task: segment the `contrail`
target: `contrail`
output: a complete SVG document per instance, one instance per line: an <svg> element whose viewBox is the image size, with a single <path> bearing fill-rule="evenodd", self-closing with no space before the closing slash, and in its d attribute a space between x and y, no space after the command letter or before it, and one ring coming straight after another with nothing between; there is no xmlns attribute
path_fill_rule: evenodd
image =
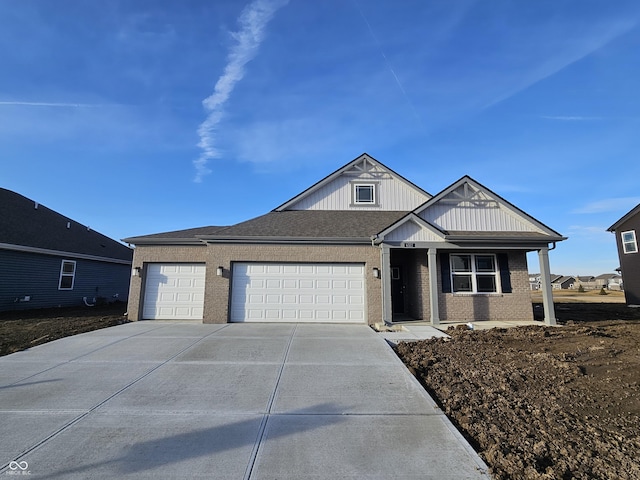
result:
<svg viewBox="0 0 640 480"><path fill-rule="evenodd" d="M239 30L231 34L236 43L231 47L223 73L219 78L214 88L214 92L202 102L208 115L204 122L198 127L198 134L200 138L198 145L202 150L200 156L193 161L196 171L195 182L200 183L203 177L212 171L206 166L211 159L219 158L220 154L215 146L216 130L224 114L224 106L231 94L236 84L243 78L245 71L245 65L254 58L264 38L264 32L267 25L277 10L287 4L289 0L255 0L244 8L238 20Z"/></svg>
<svg viewBox="0 0 640 480"><path fill-rule="evenodd" d="M387 67L394 78L397 85L402 94L405 98L409 106L412 110L418 122L422 125L422 120L402 84L399 78L395 72L388 59L377 36L375 34L372 27L368 21L357 0L353 0L353 1L368 29L370 34L379 50Z"/></svg>

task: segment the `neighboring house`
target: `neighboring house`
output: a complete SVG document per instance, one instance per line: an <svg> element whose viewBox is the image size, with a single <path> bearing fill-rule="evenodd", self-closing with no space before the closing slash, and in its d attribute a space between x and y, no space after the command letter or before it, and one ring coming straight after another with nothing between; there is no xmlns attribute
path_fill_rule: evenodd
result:
<svg viewBox="0 0 640 480"><path fill-rule="evenodd" d="M622 278L619 274L609 273L605 274L598 275L595 279L597 289L605 288L606 289L614 289L621 290L620 286Z"/></svg>
<svg viewBox="0 0 640 480"><path fill-rule="evenodd" d="M533 290L539 290L541 285L541 275L539 274L530 274L529 277L529 281L530 289Z"/></svg>
<svg viewBox="0 0 640 480"><path fill-rule="evenodd" d="M575 277L569 276L559 276L552 280L552 289L573 289L575 282Z"/></svg>
<svg viewBox="0 0 640 480"><path fill-rule="evenodd" d="M537 251L539 255L546 323L555 323L549 276L548 251L550 244L566 239L474 180L467 175L433 196L365 153L265 215L229 227L208 227L123 239L136 246L128 312L131 319L198 319L208 323L245 322L344 322L371 323L414 319L432 322L498 319L533 319L525 252Z"/></svg>
<svg viewBox="0 0 640 480"><path fill-rule="evenodd" d="M623 279L621 275L617 274L616 276L609 278L607 286L608 289L621 291L624 289L623 284Z"/></svg>
<svg viewBox="0 0 640 480"><path fill-rule="evenodd" d="M541 287L543 278L541 274L537 273L529 274L529 282L531 290L539 290ZM562 276L551 273L549 277L552 284L557 279Z"/></svg>
<svg viewBox="0 0 640 480"><path fill-rule="evenodd" d="M580 286L585 290L592 290L597 287L596 282L596 277L588 275L586 276L579 276L575 277L575 281L574 286L577 290Z"/></svg>
<svg viewBox="0 0 640 480"><path fill-rule="evenodd" d="M130 248L17 193L0 188L0 291L0 311L9 310L93 304L97 301L127 301L133 252Z"/></svg>
<svg viewBox="0 0 640 480"><path fill-rule="evenodd" d="M621 272L624 280L624 287L626 302L629 305L640 305L640 255L638 252L638 235L640 232L640 203L611 226L607 230L615 233Z"/></svg>

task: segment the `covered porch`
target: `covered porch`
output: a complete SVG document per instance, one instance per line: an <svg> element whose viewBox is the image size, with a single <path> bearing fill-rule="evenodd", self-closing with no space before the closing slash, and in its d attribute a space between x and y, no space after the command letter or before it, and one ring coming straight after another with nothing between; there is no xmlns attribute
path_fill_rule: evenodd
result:
<svg viewBox="0 0 640 480"><path fill-rule="evenodd" d="M465 247L460 245L444 244L434 246L406 243L392 245L381 243L381 268L383 319L386 324L418 324L422 322L445 329L452 325L474 323L476 328L504 327L523 324L540 324L533 321L533 309L530 297L526 259L526 251L537 251L540 265L545 325L555 325L556 321L551 288L548 246L524 249L520 246L504 245ZM469 266L469 272L456 272L456 265L461 260L474 265ZM480 261L485 271L474 272Z"/></svg>

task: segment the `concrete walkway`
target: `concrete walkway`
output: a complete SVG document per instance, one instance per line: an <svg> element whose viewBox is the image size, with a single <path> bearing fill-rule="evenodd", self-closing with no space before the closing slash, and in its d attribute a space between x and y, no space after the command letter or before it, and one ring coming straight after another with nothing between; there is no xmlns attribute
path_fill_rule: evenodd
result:
<svg viewBox="0 0 640 480"><path fill-rule="evenodd" d="M265 479L441 479L488 478L484 464L397 358L382 336L365 326L270 324L203 325L196 322L144 322L132 323L67 338L0 358L0 473L54 479L172 478Z"/></svg>

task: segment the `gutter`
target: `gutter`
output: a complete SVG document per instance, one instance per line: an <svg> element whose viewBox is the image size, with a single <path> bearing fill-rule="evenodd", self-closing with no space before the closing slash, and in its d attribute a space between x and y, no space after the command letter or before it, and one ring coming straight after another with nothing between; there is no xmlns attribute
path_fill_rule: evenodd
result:
<svg viewBox="0 0 640 480"><path fill-rule="evenodd" d="M89 260L126 265L131 265L132 261L128 260L85 254L74 252L60 251L41 248L10 244L0 243L0 249L23 252L49 255L61 257Z"/></svg>

